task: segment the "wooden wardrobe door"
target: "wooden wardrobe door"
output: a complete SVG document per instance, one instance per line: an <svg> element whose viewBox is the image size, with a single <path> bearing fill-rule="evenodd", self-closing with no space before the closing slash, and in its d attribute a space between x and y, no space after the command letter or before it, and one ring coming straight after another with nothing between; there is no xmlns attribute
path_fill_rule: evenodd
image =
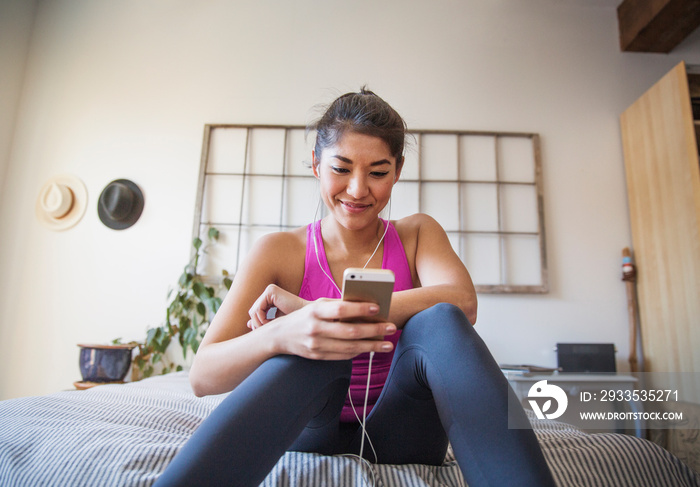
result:
<svg viewBox="0 0 700 487"><path fill-rule="evenodd" d="M685 64L681 63L659 81L621 115L621 124L634 252L638 270L638 291L641 327L646 371L671 372L687 372L678 392L697 402L700 398L700 295L700 167Z"/></svg>

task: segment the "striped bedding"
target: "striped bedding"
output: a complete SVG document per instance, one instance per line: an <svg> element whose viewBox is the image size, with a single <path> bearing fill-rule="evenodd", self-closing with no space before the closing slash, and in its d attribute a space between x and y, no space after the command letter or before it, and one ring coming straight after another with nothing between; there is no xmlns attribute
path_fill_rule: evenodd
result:
<svg viewBox="0 0 700 487"><path fill-rule="evenodd" d="M185 371L125 385L105 385L85 391L68 391L40 397L16 399L0 402L0 486L150 486L200 422L222 400L223 396L197 398L192 394ZM700 476L668 452L648 441L620 434L586 434L566 424L531 419L558 486L700 486ZM316 454L289 452L279 462L263 483L264 487L351 486L367 485L404 487L465 486L458 466L449 453L442 466L408 465L374 465L370 468L349 457L330 457Z"/></svg>

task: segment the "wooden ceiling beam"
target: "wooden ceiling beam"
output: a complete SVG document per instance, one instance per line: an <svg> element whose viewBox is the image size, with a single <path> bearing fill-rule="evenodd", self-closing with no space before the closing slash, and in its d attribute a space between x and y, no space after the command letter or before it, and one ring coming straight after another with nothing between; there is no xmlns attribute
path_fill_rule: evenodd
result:
<svg viewBox="0 0 700 487"><path fill-rule="evenodd" d="M622 51L669 53L700 25L700 0L624 0L617 8L620 37L620 43Z"/></svg>

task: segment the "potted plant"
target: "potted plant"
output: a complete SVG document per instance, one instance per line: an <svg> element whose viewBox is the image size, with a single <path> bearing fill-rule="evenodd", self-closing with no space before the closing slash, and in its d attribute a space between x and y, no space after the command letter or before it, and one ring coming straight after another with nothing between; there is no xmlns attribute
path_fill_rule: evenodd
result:
<svg viewBox="0 0 700 487"><path fill-rule="evenodd" d="M208 245L203 247L203 241L197 237L192 243L194 249L192 258L184 268L176 287L168 292L169 302L166 311L165 323L160 326L148 329L144 342L130 342L137 350L132 360L132 379L137 380L151 376L159 369L162 374L183 370L182 365L177 364L165 353L176 338L186 361L188 350L196 353L206 330L222 302L222 296L229 289L232 282L226 269L221 271L221 281L214 286L208 285L207 277L198 273L199 260L202 253L206 253ZM207 235L210 245L218 241L219 231L211 226ZM120 343L120 338L113 343Z"/></svg>
<svg viewBox="0 0 700 487"><path fill-rule="evenodd" d="M121 383L127 374L132 358L132 349L137 345L133 344L114 344L110 345L90 344L78 344L80 351L79 364L82 377L82 381L74 382L75 388L82 389L89 388L97 384L106 383Z"/></svg>

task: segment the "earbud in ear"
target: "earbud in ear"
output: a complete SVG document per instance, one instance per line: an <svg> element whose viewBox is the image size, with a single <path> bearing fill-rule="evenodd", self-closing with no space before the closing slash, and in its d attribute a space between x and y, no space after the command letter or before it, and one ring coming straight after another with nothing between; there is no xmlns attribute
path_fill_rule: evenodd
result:
<svg viewBox="0 0 700 487"><path fill-rule="evenodd" d="M317 179L320 177L319 172L320 161L316 158L315 154L316 153L312 151L312 162L311 160L312 171L314 175Z"/></svg>

